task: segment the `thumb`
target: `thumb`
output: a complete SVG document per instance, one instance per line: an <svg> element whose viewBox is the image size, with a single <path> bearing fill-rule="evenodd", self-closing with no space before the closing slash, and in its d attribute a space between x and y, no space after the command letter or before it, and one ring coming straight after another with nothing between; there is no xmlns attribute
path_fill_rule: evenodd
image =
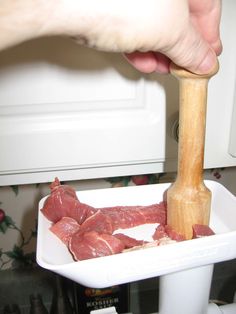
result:
<svg viewBox="0 0 236 314"><path fill-rule="evenodd" d="M216 53L210 45L192 25L189 27L171 49L166 54L173 62L182 67L194 73L199 74L206 74L210 72L215 65L217 61Z"/></svg>

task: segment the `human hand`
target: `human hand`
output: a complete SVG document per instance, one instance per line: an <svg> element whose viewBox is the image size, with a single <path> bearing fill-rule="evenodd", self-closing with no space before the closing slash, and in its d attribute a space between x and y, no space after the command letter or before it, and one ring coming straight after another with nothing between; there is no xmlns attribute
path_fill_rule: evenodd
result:
<svg viewBox="0 0 236 314"><path fill-rule="evenodd" d="M126 54L126 57L129 62L140 71L148 73L152 72L169 73L169 65L172 59L176 64L199 74L207 72L211 69L215 61L215 53L218 57L222 51L222 44L220 38L220 34L219 30L221 13L221 0L204 0L200 1L196 0L189 0L189 27L187 27L184 36L185 38L189 37L189 40L184 41L184 38L177 42L174 49L176 49L174 52L176 57L171 53L166 52L166 55L159 52L146 52L148 53L135 52L130 54ZM183 50L181 54L181 45L183 45Z"/></svg>
<svg viewBox="0 0 236 314"><path fill-rule="evenodd" d="M219 38L220 0L177 0L118 0L52 0L48 1L42 0L2 0L0 11L0 32L3 36L0 45L0 49L36 37L52 35L65 35L74 38L80 43L99 50L126 53L127 57L135 67L144 72L160 71L164 72L168 71L168 65L171 60L179 65L197 73L207 72L216 63L216 54L221 53L221 44Z"/></svg>
<svg viewBox="0 0 236 314"><path fill-rule="evenodd" d="M99 11L95 4L93 15L91 15L91 7L93 0L87 5L87 12L83 16L93 16L93 21L92 25L86 17L84 19L84 27L81 33L77 38L82 43L94 48L109 51L121 52L136 51L130 54L124 54L131 64L141 71L149 73L154 71L165 73L169 72L169 65L171 60L180 66L197 73L206 73L215 65L216 59L216 55L220 55L222 48L219 32L219 28L221 12L221 0L179 0L178 2L171 0L150 0L144 1L140 0L135 2L131 0L121 1L104 0L99 2ZM71 24L69 27L72 32L79 29ZM90 23L90 29L86 28Z"/></svg>

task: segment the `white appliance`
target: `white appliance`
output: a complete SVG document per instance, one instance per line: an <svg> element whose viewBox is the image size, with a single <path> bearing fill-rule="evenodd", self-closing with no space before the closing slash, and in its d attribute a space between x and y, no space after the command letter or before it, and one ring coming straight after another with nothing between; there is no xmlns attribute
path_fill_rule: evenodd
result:
<svg viewBox="0 0 236 314"><path fill-rule="evenodd" d="M37 253L36 257L39 265L85 286L99 288L160 276L159 310L159 314L216 314L220 313L231 314L236 312L236 302L220 309L214 304L208 305L213 267L214 263L230 260L236 258L236 248L235 244L236 238L236 198L219 183L212 181L205 181L206 185L212 191L212 204L210 220L210 227L214 230L215 235L163 245L150 247L145 249L133 250L123 253L106 256L75 262L72 257L66 245L49 230L51 224L40 210L43 206L46 197L39 202L38 224ZM96 208L124 205L147 205L160 202L169 184L151 184L153 185L134 186L83 191L78 191L77 196L82 203L88 204ZM143 239L150 238L154 231L153 224L147 224L132 229L132 238ZM127 231L118 231L130 235Z"/></svg>

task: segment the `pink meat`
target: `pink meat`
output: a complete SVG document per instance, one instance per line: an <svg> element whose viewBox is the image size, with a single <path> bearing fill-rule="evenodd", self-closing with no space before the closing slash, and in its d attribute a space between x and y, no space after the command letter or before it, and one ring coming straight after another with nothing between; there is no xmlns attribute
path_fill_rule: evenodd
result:
<svg viewBox="0 0 236 314"><path fill-rule="evenodd" d="M145 206L121 206L97 209L89 205L80 202L77 197L75 191L69 185L61 185L57 177L50 187L51 189L51 194L47 198L41 211L49 220L55 223L63 217L70 217L76 220L80 224L99 210L104 214L108 215L113 220L113 229L123 228L127 228L140 225L141 224L158 222L165 225L166 219L166 209L164 203L156 204Z"/></svg>
<svg viewBox="0 0 236 314"><path fill-rule="evenodd" d="M80 233L83 233L91 231L95 231L99 233L101 233L112 234L114 230L113 223L113 222L110 216L105 214L100 210L97 211L83 222L80 229Z"/></svg>
<svg viewBox="0 0 236 314"><path fill-rule="evenodd" d="M168 236L173 240L177 241L177 242L186 240L185 236L176 232L171 226L167 225L165 226L165 230Z"/></svg>
<svg viewBox="0 0 236 314"><path fill-rule="evenodd" d="M155 240L160 240L160 239L168 237L168 236L165 230L165 226L163 225L158 225L152 237L154 241Z"/></svg>
<svg viewBox="0 0 236 314"><path fill-rule="evenodd" d="M75 260L83 260L100 257L119 253L123 251L125 247L122 241L111 235L107 234L100 234L95 231L92 231L82 234L79 232L75 233L71 238L69 244L69 249L73 256Z"/></svg>
<svg viewBox="0 0 236 314"><path fill-rule="evenodd" d="M100 208L101 212L107 215L112 219L113 225L114 230L118 229L122 229L134 227L142 224L151 223L155 223L166 224L166 209L163 202L162 203L144 206L121 206L106 208Z"/></svg>
<svg viewBox="0 0 236 314"><path fill-rule="evenodd" d="M146 242L142 240L138 240L130 237L121 233L114 234L114 237L117 238L122 241L126 249L127 248L131 248L136 246L140 246L144 244L145 242L146 244Z"/></svg>
<svg viewBox="0 0 236 314"><path fill-rule="evenodd" d="M104 208L99 209L106 215L110 217L113 223L114 229L115 230L120 228L122 229L135 226L139 224L143 224L145 220L143 216L139 214L138 210L141 206L129 206L125 207L121 206L116 206L118 207Z"/></svg>
<svg viewBox="0 0 236 314"><path fill-rule="evenodd" d="M64 217L56 223L54 224L50 227L50 231L54 233L64 244L68 245L69 241L69 240L73 234L79 230L80 226L77 222L77 221L72 218L68 217Z"/></svg>
<svg viewBox="0 0 236 314"><path fill-rule="evenodd" d="M67 194L76 199L77 199L76 193L74 189L68 185L63 185L63 189ZM60 183L59 179L56 177L54 181L50 184L50 187L51 191L55 191L54 190L62 187L62 185Z"/></svg>
<svg viewBox="0 0 236 314"><path fill-rule="evenodd" d="M51 193L47 198L41 211L46 217L46 218L54 223L58 221L63 217L70 217L76 220L80 224L90 215L95 212L94 208L86 204L81 203L78 199L74 190L70 186L66 185L61 185L57 177L50 187L51 189Z"/></svg>
<svg viewBox="0 0 236 314"><path fill-rule="evenodd" d="M49 229L54 233L66 244L76 260L81 260L110 255L119 253L126 249L146 244L145 242L134 239L122 234L113 234L114 230L129 228L148 223L160 223L152 238L160 245L176 241L182 241L186 238L175 231L168 225L166 225L166 202L144 206L118 206L103 208L95 208L79 201L74 190L69 186L60 184L57 178L51 185L51 195L46 200L41 212L50 220L56 223ZM215 234L208 226L195 224L193 227L193 238L196 238Z"/></svg>
<svg viewBox="0 0 236 314"><path fill-rule="evenodd" d="M159 225L156 229L152 237L153 237L154 240L159 240L163 238L169 238L178 242L181 241L185 240L185 237L182 235L173 230L169 225Z"/></svg>
<svg viewBox="0 0 236 314"><path fill-rule="evenodd" d="M207 236L213 235L215 234L213 230L208 226L206 225L197 224L193 225L193 238L199 238Z"/></svg>

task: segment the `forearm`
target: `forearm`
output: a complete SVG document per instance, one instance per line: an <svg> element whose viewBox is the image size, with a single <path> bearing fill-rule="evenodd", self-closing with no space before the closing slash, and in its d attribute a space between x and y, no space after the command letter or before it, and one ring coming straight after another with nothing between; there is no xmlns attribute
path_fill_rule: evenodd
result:
<svg viewBox="0 0 236 314"><path fill-rule="evenodd" d="M42 36L55 35L62 35L74 37L81 43L90 47L108 51L125 52L129 52L139 50L146 51L159 49L160 35L167 41L176 41L176 36L177 32L173 32L172 28L176 29L172 22L178 11L182 12L181 20L178 23L178 27L185 25L186 15L186 0L141 0L138 1L132 0L25 0L0 0L0 50L30 39ZM168 30L168 23L163 28L163 21L171 20L171 33Z"/></svg>
<svg viewBox="0 0 236 314"><path fill-rule="evenodd" d="M45 21L50 20L51 8L51 1L37 0L0 0L0 50L2 50L9 47L33 38L39 37L45 35Z"/></svg>
<svg viewBox="0 0 236 314"><path fill-rule="evenodd" d="M73 37L80 43L100 50L127 53L137 51L145 52L150 51L161 53L177 64L197 73L206 73L216 62L216 53L219 54L221 50L219 35L220 0L205 0L203 6L202 1L192 0L86 0L0 0L0 50L4 49L30 39L43 36L58 35Z"/></svg>
<svg viewBox="0 0 236 314"><path fill-rule="evenodd" d="M160 46L160 41L164 46L166 41L176 41L179 34L179 29L185 29L188 18L188 11L187 0L127 0L61 0L54 17L55 24L53 26L54 31L59 35L66 35L74 37L81 43L93 48L106 51L125 52L129 52L137 50L143 51L158 50ZM176 18L181 11L181 19Z"/></svg>
<svg viewBox="0 0 236 314"><path fill-rule="evenodd" d="M78 41L86 43L91 40L91 36L99 24L102 25L107 12L106 4L109 3L109 0L103 0L101 5L95 0L0 0L0 50L7 48L28 40L39 37L53 35L62 35L74 37L77 37ZM105 32L106 25L104 25L104 30ZM112 3L117 2L113 0ZM108 18L110 18L108 13Z"/></svg>

